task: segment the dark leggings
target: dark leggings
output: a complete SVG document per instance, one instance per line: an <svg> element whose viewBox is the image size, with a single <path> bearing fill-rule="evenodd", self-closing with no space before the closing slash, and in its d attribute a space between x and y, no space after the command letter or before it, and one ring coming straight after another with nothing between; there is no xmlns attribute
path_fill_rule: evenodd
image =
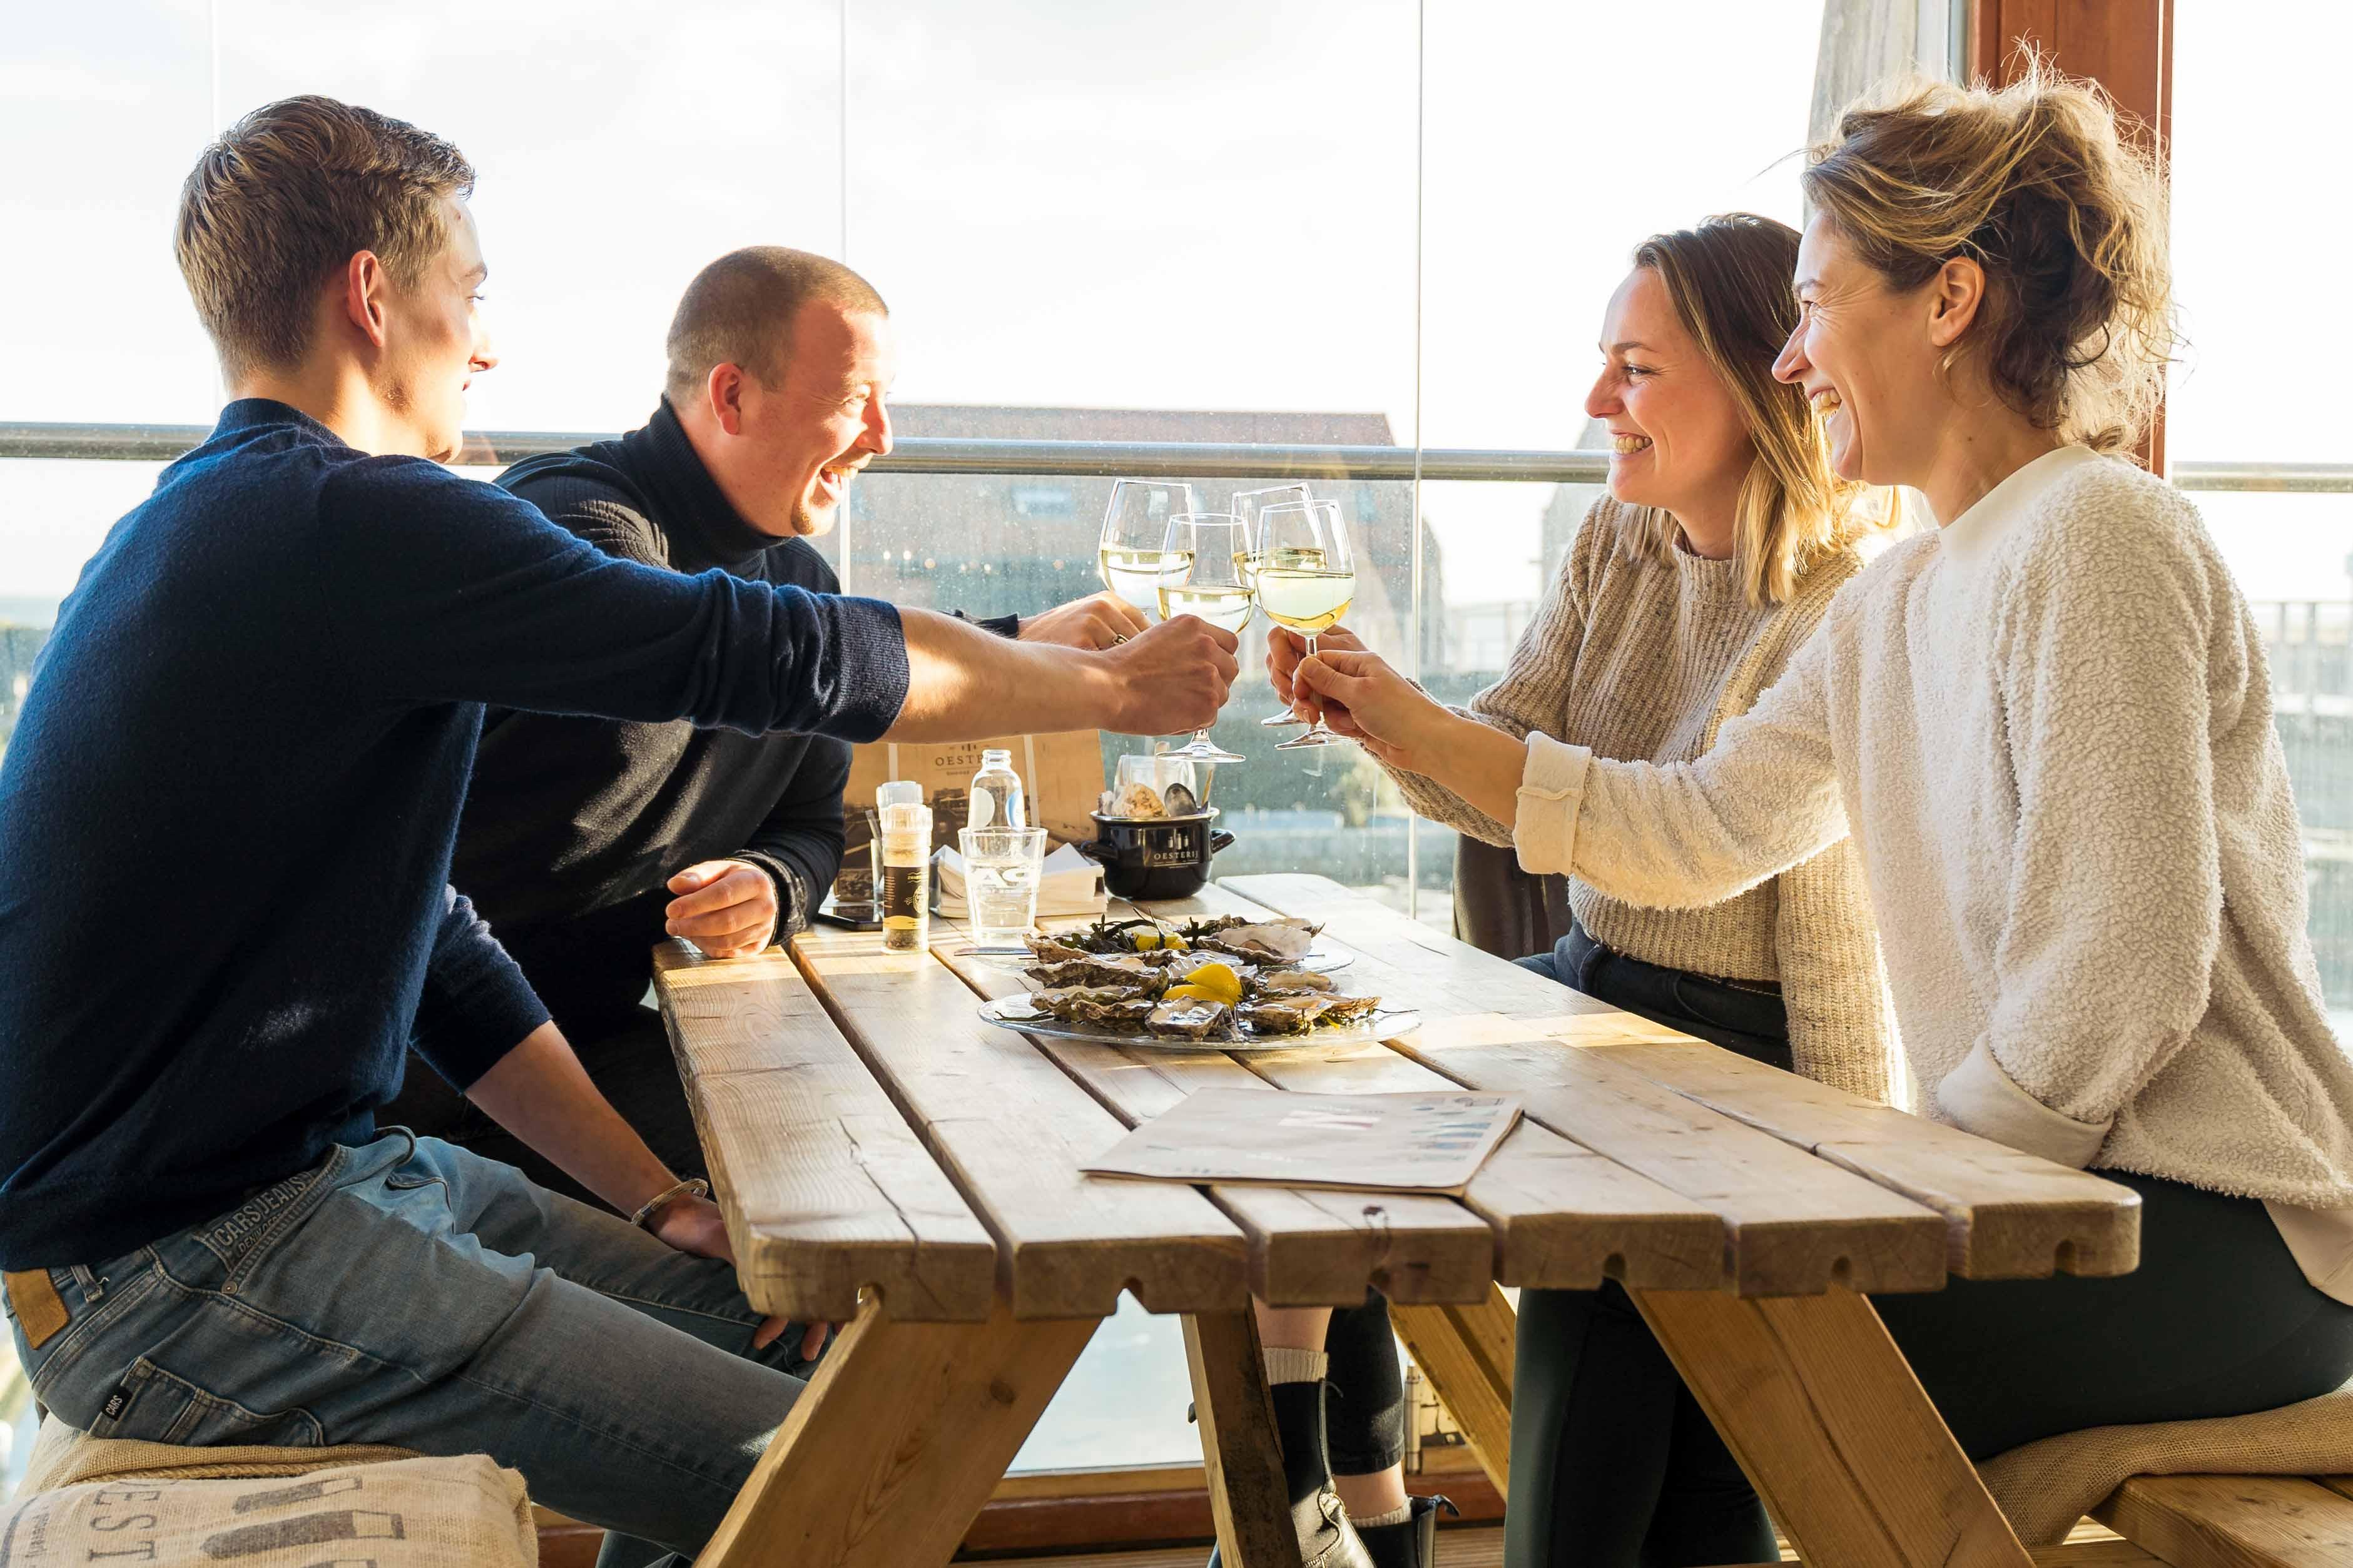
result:
<svg viewBox="0 0 2353 1568"><path fill-rule="evenodd" d="M1402 1462L1405 1451L1405 1398L1387 1298L1370 1290L1363 1306L1335 1310L1324 1337L1330 1385L1325 1405L1331 1470L1336 1476L1374 1475Z"/></svg>
<svg viewBox="0 0 2353 1568"><path fill-rule="evenodd" d="M1967 1455L1977 1461L2044 1436L2093 1426L2239 1415L2313 1398L2353 1378L2353 1310L2308 1284L2259 1201L2222 1196L2168 1180L2104 1171L2142 1195L2140 1268L2122 1278L1949 1282L1940 1292L1873 1296L1873 1305ZM1755 1492L1622 1289L1613 1283L1595 1291L1523 1291L1519 1306L1511 1468L1523 1480L1506 1520L1506 1560L1516 1568L1682 1568L1774 1559L1775 1535ZM1704 1017L1675 1016L1673 1003L1697 994L1687 985L1662 992L1653 976L1641 977L1641 1008L1599 984L1589 994L1767 1060L1770 1037L1746 1045ZM1628 961L1569 971L1606 981Z"/></svg>

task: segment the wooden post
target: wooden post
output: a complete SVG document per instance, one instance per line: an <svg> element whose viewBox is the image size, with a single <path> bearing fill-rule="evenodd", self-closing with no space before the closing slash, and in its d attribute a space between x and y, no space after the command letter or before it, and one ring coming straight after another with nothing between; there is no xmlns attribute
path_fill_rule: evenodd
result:
<svg viewBox="0 0 2353 1568"><path fill-rule="evenodd" d="M1814 1568L2029 1568L2031 1562L1865 1297L1834 1287L1820 1296L1744 1300L1721 1292L1632 1290L1637 1306L1775 1519Z"/></svg>
<svg viewBox="0 0 2353 1568"><path fill-rule="evenodd" d="M1288 1490L1254 1314L1245 1310L1185 1316L1183 1329L1207 1479L1222 1563L1228 1568L1302 1568L1297 1536L1289 1506Z"/></svg>
<svg viewBox="0 0 2353 1568"><path fill-rule="evenodd" d="M698 1568L943 1568L1098 1324L1095 1319L1016 1322L1003 1302L987 1324L900 1323L882 1317L882 1302L873 1300L839 1339L754 1469L754 1474L697 1562Z"/></svg>
<svg viewBox="0 0 2353 1568"><path fill-rule="evenodd" d="M1491 1285L1487 1301L1475 1305L1390 1306L1393 1323L1450 1413L1460 1424L1468 1446L1499 1494L1508 1497L1510 1432L1516 1325L1515 1311L1500 1289Z"/></svg>

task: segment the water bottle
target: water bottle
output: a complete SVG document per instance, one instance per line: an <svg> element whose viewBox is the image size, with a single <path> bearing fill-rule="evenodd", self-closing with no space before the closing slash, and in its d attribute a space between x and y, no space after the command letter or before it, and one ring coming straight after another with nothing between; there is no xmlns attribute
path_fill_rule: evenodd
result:
<svg viewBox="0 0 2353 1568"><path fill-rule="evenodd" d="M971 781L968 795L968 828L1027 826L1022 784L1011 766L1009 750L984 750L981 769Z"/></svg>

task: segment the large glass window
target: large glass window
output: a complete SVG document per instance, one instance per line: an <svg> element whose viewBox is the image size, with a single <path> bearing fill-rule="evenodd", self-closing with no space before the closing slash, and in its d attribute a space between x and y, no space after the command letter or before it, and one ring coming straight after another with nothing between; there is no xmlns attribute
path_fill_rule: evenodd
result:
<svg viewBox="0 0 2353 1568"><path fill-rule="evenodd" d="M2174 264L2186 342L2171 382L2168 413L2168 457L2187 485L2201 486L2201 465L2336 465L2335 493L2194 490L2198 506L2250 601L2267 646L2278 724L2305 827L2312 932L2323 984L2341 1036L2353 1038L2353 679L2347 638L2353 616L2353 437L2348 435L2340 369L2353 354L2353 325L2307 289L2353 241L2353 217L2339 202L2314 199L2312 159L2342 139L2332 106L2333 62L2353 48L2353 15L2337 7L2297 11L2292 48L2277 28L2251 28L2225 6L2188 5L2179 8L2172 150ZM2250 483L2316 483L2281 472Z"/></svg>

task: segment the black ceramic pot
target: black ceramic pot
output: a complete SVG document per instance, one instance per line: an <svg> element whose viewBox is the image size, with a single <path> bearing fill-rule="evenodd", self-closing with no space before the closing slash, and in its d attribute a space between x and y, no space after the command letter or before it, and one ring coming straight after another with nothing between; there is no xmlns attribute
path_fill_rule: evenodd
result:
<svg viewBox="0 0 2353 1568"><path fill-rule="evenodd" d="M1182 900L1198 892L1208 879L1211 856L1233 843L1232 834L1213 829L1216 807L1206 812L1181 817L1127 819L1094 816L1099 839L1077 846L1081 853L1104 868L1106 890L1114 897L1134 900Z"/></svg>

